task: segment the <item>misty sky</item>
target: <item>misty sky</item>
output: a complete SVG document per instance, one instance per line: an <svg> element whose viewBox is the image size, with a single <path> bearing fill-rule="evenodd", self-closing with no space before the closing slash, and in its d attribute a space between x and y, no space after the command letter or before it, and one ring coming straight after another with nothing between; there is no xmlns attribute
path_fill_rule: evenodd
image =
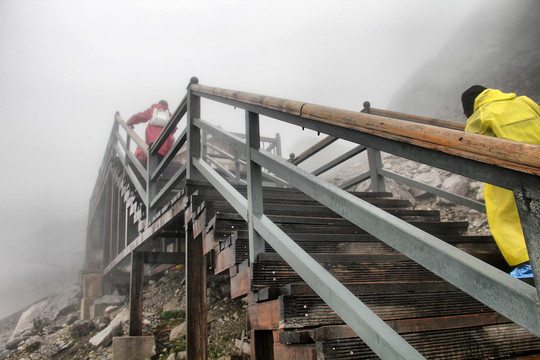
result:
<svg viewBox="0 0 540 360"><path fill-rule="evenodd" d="M408 77L438 52L471 12L490 1L453 0L391 1L226 1L109 1L0 0L0 119L2 126L0 137L1 162L0 189L0 244L5 257L13 241L59 220L85 216L116 111L126 119L161 99L166 99L173 110L179 104L191 76L197 76L202 84L252 92L359 111L365 99L383 108ZM293 139L285 135L284 155Z"/></svg>

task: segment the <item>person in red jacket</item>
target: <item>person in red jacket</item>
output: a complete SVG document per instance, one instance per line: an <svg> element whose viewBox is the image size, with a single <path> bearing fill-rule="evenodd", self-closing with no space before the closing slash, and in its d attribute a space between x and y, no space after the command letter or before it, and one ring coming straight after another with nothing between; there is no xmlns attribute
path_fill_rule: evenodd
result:
<svg viewBox="0 0 540 360"><path fill-rule="evenodd" d="M149 122L145 132L145 140L146 144L150 145L150 143L156 141L165 126L166 123L154 121L156 113L160 111L166 111L168 117L170 118L171 116L168 110L168 103L164 100L162 100L158 103L153 105L145 111L135 114L127 121L127 125L133 128L135 124ZM159 161L161 161L171 148L175 140L173 135L171 134L166 140L159 150L158 155ZM147 158L143 151L138 146L135 154L136 158L146 164Z"/></svg>

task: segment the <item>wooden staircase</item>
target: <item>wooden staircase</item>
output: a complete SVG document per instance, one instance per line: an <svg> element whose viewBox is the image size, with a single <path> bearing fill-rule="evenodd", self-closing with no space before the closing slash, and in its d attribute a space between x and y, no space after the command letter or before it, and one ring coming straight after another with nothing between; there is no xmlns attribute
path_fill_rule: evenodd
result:
<svg viewBox="0 0 540 360"><path fill-rule="evenodd" d="M501 358L540 359L540 339L502 316L298 191L284 188L263 188L265 214L415 348L428 359L496 359ZM249 265L248 232L247 224L212 186L201 183L188 183L194 232L203 236L203 252L207 256L208 266L216 273L230 272L231 298L248 297L248 324L251 336L252 359L373 359L377 357L357 336L267 244L265 253L259 255L255 263ZM439 212L431 210L414 210L407 201L393 199L391 193L353 193L357 196L487 262L506 271L506 264L491 236L467 236L468 222L441 222ZM245 196L246 187L236 187Z"/></svg>

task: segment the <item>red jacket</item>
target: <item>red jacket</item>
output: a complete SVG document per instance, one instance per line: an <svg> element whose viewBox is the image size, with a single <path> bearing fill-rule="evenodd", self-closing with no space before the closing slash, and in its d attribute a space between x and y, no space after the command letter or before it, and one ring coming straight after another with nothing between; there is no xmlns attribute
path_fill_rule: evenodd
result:
<svg viewBox="0 0 540 360"><path fill-rule="evenodd" d="M155 108L166 110L169 109L164 105L159 104L155 104L143 112L133 115L127 122L127 126L132 126L141 123L148 122L152 119L154 107ZM148 123L145 133L145 141L148 145L152 142L156 141L163 129L163 127L153 125ZM175 140L173 135L171 134L166 140L162 146L159 150L158 153L162 155L166 155L171 148ZM135 153L136 158L146 161L146 156L143 151L138 147Z"/></svg>

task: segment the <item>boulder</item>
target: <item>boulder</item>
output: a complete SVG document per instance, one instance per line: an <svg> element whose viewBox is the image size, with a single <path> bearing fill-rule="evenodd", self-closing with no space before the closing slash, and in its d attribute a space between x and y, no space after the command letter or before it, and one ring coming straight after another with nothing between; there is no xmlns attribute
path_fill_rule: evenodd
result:
<svg viewBox="0 0 540 360"><path fill-rule="evenodd" d="M64 310L77 305L79 301L80 290L78 286L73 286L60 293L44 299L33 305L22 314L10 339L15 339L28 336L35 330L35 324L42 324L44 325L51 322L57 318L60 313Z"/></svg>
<svg viewBox="0 0 540 360"><path fill-rule="evenodd" d="M446 191L457 195L464 196L468 193L469 189L469 180L461 175L453 174L444 180L441 186L441 189ZM441 197L440 201L444 203L449 203L450 201Z"/></svg>
<svg viewBox="0 0 540 360"><path fill-rule="evenodd" d="M186 359L187 357L187 352L185 351L181 351L174 353L170 354L167 360L175 360Z"/></svg>
<svg viewBox="0 0 540 360"><path fill-rule="evenodd" d="M174 340L180 339L186 336L187 332L187 322L183 322L183 323L179 325L172 329L169 337L171 341Z"/></svg>
<svg viewBox="0 0 540 360"><path fill-rule="evenodd" d="M109 325L89 340L92 345L98 347L103 346L107 346L111 344L113 338L122 324L129 321L129 310L125 309L117 315L109 324Z"/></svg>
<svg viewBox="0 0 540 360"><path fill-rule="evenodd" d="M93 321L87 320L77 320L70 328L70 333L73 338L78 338L88 334L96 329L96 326Z"/></svg>
<svg viewBox="0 0 540 360"><path fill-rule="evenodd" d="M127 300L125 296L115 295L104 295L94 301L94 304L105 305L103 304L110 305L120 305L125 304Z"/></svg>
<svg viewBox="0 0 540 360"><path fill-rule="evenodd" d="M418 174L413 175L412 179L419 182L438 188L442 185L443 181L441 178L441 173L435 169L424 166L424 170L429 169L429 170L417 173ZM419 197L427 193L426 191L414 188L410 191L414 197Z"/></svg>
<svg viewBox="0 0 540 360"><path fill-rule="evenodd" d="M106 295L94 300L93 304L90 308L90 318L95 318L103 316L106 314L106 310L112 306L116 306L125 304L127 300L125 296L115 295Z"/></svg>
<svg viewBox="0 0 540 360"><path fill-rule="evenodd" d="M462 176L457 174L453 174L444 180L441 186L441 189L461 196L465 196L469 190L469 180Z"/></svg>

